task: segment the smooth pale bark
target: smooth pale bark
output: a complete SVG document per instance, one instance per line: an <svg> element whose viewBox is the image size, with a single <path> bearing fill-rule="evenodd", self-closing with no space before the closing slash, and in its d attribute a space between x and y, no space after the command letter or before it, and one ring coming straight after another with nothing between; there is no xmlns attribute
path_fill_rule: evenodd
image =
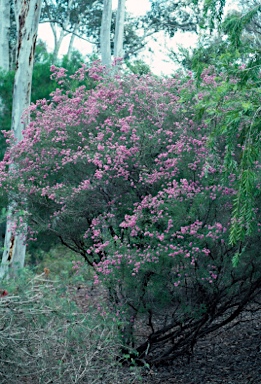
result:
<svg viewBox="0 0 261 384"><path fill-rule="evenodd" d="M125 6L126 0L118 0L118 5L116 21L115 35L114 42L114 57L117 58L123 58L124 56L123 42L124 38L124 30L125 10Z"/></svg>
<svg viewBox="0 0 261 384"><path fill-rule="evenodd" d="M10 67L9 58L9 48L10 26L10 0L0 0L0 69L2 69L5 71L9 71Z"/></svg>
<svg viewBox="0 0 261 384"><path fill-rule="evenodd" d="M112 0L103 0L103 7L102 20L101 27L100 42L101 56L102 64L108 67L111 65L111 41L110 37L111 33L112 8Z"/></svg>
<svg viewBox="0 0 261 384"><path fill-rule="evenodd" d="M75 36L73 33L70 38L70 40L67 52L67 57L70 62L71 58L73 47L74 42L75 38Z"/></svg>
<svg viewBox="0 0 261 384"><path fill-rule="evenodd" d="M71 58L74 42L75 38L75 34L77 34L78 30L79 24L75 24L72 35L71 35L69 44L67 52L67 56L69 61L71 60Z"/></svg>
<svg viewBox="0 0 261 384"><path fill-rule="evenodd" d="M66 35L63 29L60 32L59 37L57 37L57 33L54 26L51 24L52 29L54 37L54 49L52 58L52 62L55 64L57 62L58 56L61 46L63 40Z"/></svg>
<svg viewBox="0 0 261 384"><path fill-rule="evenodd" d="M28 117L23 117L23 123L21 119L25 109L30 105L31 89L32 76L34 55L41 7L41 0L30 0L26 1L20 0L15 0L14 4L18 26L17 37L17 55L16 68L13 93L12 118L12 130L17 141L22 141L22 131L28 123ZM15 203L11 201L9 209L2 262L0 270L0 278L11 273L24 266L25 254L26 247L24 239L24 235L17 235L14 230L15 226L15 221L13 213L15 209Z"/></svg>
<svg viewBox="0 0 261 384"><path fill-rule="evenodd" d="M10 0L0 0L0 70L4 70L5 72L9 71L10 67L9 52L9 47L10 25ZM3 113L4 106L4 102L1 96L0 97L0 113ZM0 126L1 128L1 123Z"/></svg>

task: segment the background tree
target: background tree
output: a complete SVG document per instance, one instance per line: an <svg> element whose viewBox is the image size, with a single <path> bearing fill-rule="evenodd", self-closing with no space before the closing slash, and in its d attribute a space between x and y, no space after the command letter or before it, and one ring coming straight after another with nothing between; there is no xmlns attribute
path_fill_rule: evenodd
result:
<svg viewBox="0 0 261 384"><path fill-rule="evenodd" d="M125 4L126 0L119 0L118 3L115 32L114 43L114 57L119 58L123 58L124 56L123 44L124 40L124 32L125 12Z"/></svg>
<svg viewBox="0 0 261 384"><path fill-rule="evenodd" d="M65 31L60 35L62 40L64 34L72 33L72 40L76 36L86 40L91 43L96 51L103 51L104 47L101 44L101 35L102 13L106 12L106 23L102 25L107 28L106 37L103 31L102 43L106 38L110 38L110 45L107 41L107 49L114 53L114 44L117 44L118 39L123 40L124 50L124 56L129 59L133 56L137 55L146 45L151 37L156 35L162 31L167 35L172 37L177 30L189 31L196 30L196 24L198 20L198 8L192 4L189 6L184 3L179 3L156 1L152 3L152 9L145 16L139 17L134 17L125 12L125 2L120 1L115 12L111 12L111 4L104 3L101 1L86 0L70 3L67 1L53 1L47 0L44 4L40 22L51 22L52 28L55 34L57 34L57 29ZM125 17L123 38L122 33L123 25L122 21ZM118 22L121 25L120 30L116 30ZM111 27L110 32L108 27L111 18ZM73 45L69 44L69 53ZM56 39L57 43L59 39L57 35Z"/></svg>
<svg viewBox="0 0 261 384"><path fill-rule="evenodd" d="M34 53L36 42L38 26L41 8L41 0L31 0L26 3L18 1L14 4L18 22L17 39L17 58L13 92L12 117L12 132L15 138L18 142L22 140L23 136L22 131L29 122L26 117L22 118L25 108L29 106L30 102L31 87L33 66ZM12 193L10 196L9 216L6 227L5 244L1 268L1 277L3 277L10 269L14 271L18 268L23 268L25 256L25 240L24 235L16 234L14 228L16 224L12 216L16 208L13 202ZM10 164L10 173L15 166L15 164Z"/></svg>
<svg viewBox="0 0 261 384"><path fill-rule="evenodd" d="M10 31L10 0L1 0L0 3L0 37L1 35L0 42L0 69L4 70L5 71L9 71L10 67L9 58L9 53Z"/></svg>
<svg viewBox="0 0 261 384"><path fill-rule="evenodd" d="M111 62L111 31L112 9L112 0L103 0L103 4L102 19L101 23L100 42L101 58L103 65L108 66L110 66Z"/></svg>
<svg viewBox="0 0 261 384"><path fill-rule="evenodd" d="M157 41L159 34L163 33L168 37L172 38L178 30L181 31L197 31L197 25L200 20L199 16L200 14L198 6L193 3L189 4L185 2L161 1L161 0L151 2L151 9L143 16L135 18L127 14L126 16L125 29L125 38L124 42L125 52L124 58L129 59L134 56L134 57L148 45L151 39Z"/></svg>
<svg viewBox="0 0 261 384"><path fill-rule="evenodd" d="M50 23L54 38L53 62L57 64L57 59L61 44L65 36L71 34L71 37L68 49L68 53L70 56L73 46L74 37L77 36L90 42L96 44L98 36L97 31L97 23L100 29L102 10L102 0L81 0L76 2L60 0L57 1L53 0L47 0L43 2L40 23Z"/></svg>
<svg viewBox="0 0 261 384"><path fill-rule="evenodd" d="M55 19L54 16L56 15L52 15L51 10L55 8L54 7L53 4L48 2L48 0L44 0L44 6L45 4L43 11L45 11L48 15L48 17L50 21L50 25L53 33L54 41L53 59L53 63L57 63L58 55L62 42L64 38L70 32L65 32L69 30L70 22L70 15L73 2L73 1L69 0L66 9L62 8L58 9L63 13L61 15L61 12L57 18L58 21L58 17L60 18L59 24L63 27L59 28L59 33L57 30L57 21L55 23ZM65 10L66 12L63 11Z"/></svg>

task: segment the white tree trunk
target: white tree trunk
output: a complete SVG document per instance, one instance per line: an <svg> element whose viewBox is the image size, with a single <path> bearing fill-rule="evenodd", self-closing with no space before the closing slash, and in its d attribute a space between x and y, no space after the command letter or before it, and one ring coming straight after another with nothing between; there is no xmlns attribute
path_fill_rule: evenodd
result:
<svg viewBox="0 0 261 384"><path fill-rule="evenodd" d="M28 118L21 120L23 112L30 104L33 63L35 47L41 7L41 0L15 0L14 4L16 12L18 16L17 47L17 55L16 68L13 93L12 116L12 124L11 128L13 131L17 141L22 141L22 131L28 123ZM15 219L12 213L15 208L15 204L11 201L9 209L9 216L7 224L4 249L1 268L0 269L0 278L24 266L25 254L26 247L23 235L17 235L13 229L15 226Z"/></svg>
<svg viewBox="0 0 261 384"><path fill-rule="evenodd" d="M10 25L10 0L0 0L0 70L9 71L10 67L9 52L9 47ZM0 95L0 113L3 113L4 105L4 103L2 98Z"/></svg>
<svg viewBox="0 0 261 384"><path fill-rule="evenodd" d="M126 0L118 0L118 5L116 21L115 35L114 42L114 57L117 58L123 58L124 56L123 44L124 36L124 30L125 10L125 6Z"/></svg>
<svg viewBox="0 0 261 384"><path fill-rule="evenodd" d="M57 38L57 35L53 35L55 36L54 40L55 44L54 45L54 49L53 54L52 61L55 65L57 62L58 56L61 46L63 40L65 36L65 33L63 29L60 31L59 38Z"/></svg>
<svg viewBox="0 0 261 384"><path fill-rule="evenodd" d="M75 36L73 33L70 38L69 47L68 45L67 56L69 62L71 59L73 47L75 38Z"/></svg>
<svg viewBox="0 0 261 384"><path fill-rule="evenodd" d="M69 61L71 60L71 58L74 42L75 38L75 34L78 32L79 24L75 24L72 35L71 35L69 44L67 52L67 56Z"/></svg>
<svg viewBox="0 0 261 384"><path fill-rule="evenodd" d="M10 67L8 66L10 65L9 60L9 47L10 25L10 0L0 0L0 69L2 69L5 71L9 71Z"/></svg>
<svg viewBox="0 0 261 384"><path fill-rule="evenodd" d="M103 6L102 21L101 25L100 44L101 54L102 64L108 67L111 65L111 41L110 37L111 31L112 9L112 0L103 0Z"/></svg>

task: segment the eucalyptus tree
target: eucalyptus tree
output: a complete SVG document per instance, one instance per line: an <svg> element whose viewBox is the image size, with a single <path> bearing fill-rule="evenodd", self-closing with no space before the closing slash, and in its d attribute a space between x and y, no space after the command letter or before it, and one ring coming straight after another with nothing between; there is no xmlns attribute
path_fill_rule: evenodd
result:
<svg viewBox="0 0 261 384"><path fill-rule="evenodd" d="M165 0L153 0L151 3L151 8L142 19L144 25L148 31L155 33L160 31L164 31L168 36L173 37L175 33L179 30L188 31L196 31L196 28L199 21L199 15L200 17L199 8L200 2L192 1L194 2L188 2L183 0L179 1Z"/></svg>
<svg viewBox="0 0 261 384"><path fill-rule="evenodd" d="M139 17L133 17L127 14L126 13L124 43L124 58L129 59L134 56L137 56L148 44L153 39L157 41L160 33L171 39L177 31L192 31L197 32L198 26L200 19L199 5L195 2L177 1L155 0L151 2L151 8L146 13L146 14Z"/></svg>
<svg viewBox="0 0 261 384"><path fill-rule="evenodd" d="M17 41L16 66L13 93L12 116L11 128L14 136L17 142L21 141L23 137L23 130L28 123L28 118L23 114L25 109L29 106L30 102L32 76L35 47L36 43L38 26L41 8L41 0L29 0L25 2L21 0L14 0L14 7L17 25ZM5 276L11 270L13 271L24 266L26 245L24 236L16 232L17 218L17 212L15 198L11 193L9 196L10 200L9 211L7 222L4 249L0 273L0 277ZM10 173L15 166L10 160Z"/></svg>
<svg viewBox="0 0 261 384"><path fill-rule="evenodd" d="M53 62L56 62L63 39L68 35L71 35L68 53L70 55L73 45L75 36L94 44L96 44L99 33L96 28L100 29L102 10L102 0L80 0L76 1L68 0L44 0L40 20L41 23L50 23L54 39Z"/></svg>
<svg viewBox="0 0 261 384"><path fill-rule="evenodd" d="M161 1L163 0L152 1L151 8L144 16L135 17L127 13L125 5L126 0L119 0L116 11L112 10L112 0L80 0L72 2L71 0L44 0L40 23L49 22L51 25L54 36L55 47L54 50L54 63L57 58L57 52L59 51L60 43L67 34L71 34L71 39L68 50L69 55L73 45L74 37L76 36L91 43L96 51L100 52L104 62L105 51L106 49L107 64L109 56L129 58L137 55L146 45L152 36L156 36L158 32L162 31L172 38L177 30L189 31L197 29L198 17L198 5L183 2Z"/></svg>
<svg viewBox="0 0 261 384"><path fill-rule="evenodd" d="M60 20L60 23L62 23L62 28L57 29L57 27L56 22L53 22L51 12L53 5L51 1L45 0L44 0L45 10L45 11L48 15L50 20L50 24L52 31L54 39L53 61L54 63L57 61L58 55L60 48L65 36L69 34L67 33L70 33L65 31L69 28L70 20L70 15L71 9L73 2L74 1L70 0L69 1L64 13L63 11L63 16Z"/></svg>
<svg viewBox="0 0 261 384"><path fill-rule="evenodd" d="M2 69L6 71L9 71L9 47L10 25L10 0L0 0L0 69Z"/></svg>
<svg viewBox="0 0 261 384"><path fill-rule="evenodd" d="M243 45L248 46L248 49L252 49L253 54L257 50L261 50L261 6L259 1L255 0L250 0L243 2L239 2L239 9L231 11L226 18L223 23L222 28L229 38L231 42L237 49Z"/></svg>
<svg viewBox="0 0 261 384"><path fill-rule="evenodd" d="M116 25L112 19L112 0L80 0L76 1L68 0L44 0L40 23L48 22L51 26L54 38L53 62L56 62L62 41L66 35L71 34L68 50L68 54L70 57L74 41L75 36L79 37L91 43L101 54L102 62L109 66L111 61L112 41L113 33L115 37L114 42L116 49L116 56L123 56L124 23L125 11L125 0L120 0L118 5Z"/></svg>
<svg viewBox="0 0 261 384"><path fill-rule="evenodd" d="M124 31L125 11L125 6L126 0L118 0L118 6L116 20L115 32L114 43L114 57L118 57L123 58L124 54L123 46L124 40Z"/></svg>
<svg viewBox="0 0 261 384"><path fill-rule="evenodd" d="M103 8L101 25L100 40L100 45L102 64L106 66L110 66L111 62L111 31L112 9L112 0L103 0Z"/></svg>

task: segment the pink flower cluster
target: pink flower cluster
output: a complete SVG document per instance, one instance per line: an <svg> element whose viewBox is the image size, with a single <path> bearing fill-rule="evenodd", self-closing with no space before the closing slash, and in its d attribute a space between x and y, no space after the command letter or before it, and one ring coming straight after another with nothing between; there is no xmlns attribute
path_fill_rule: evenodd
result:
<svg viewBox="0 0 261 384"><path fill-rule="evenodd" d="M195 103L204 97L197 88L192 75L182 81L177 77L169 79L159 79L152 76L141 77L119 73L113 77L106 72L104 67L96 63L92 68L82 66L72 77L74 81L83 81L87 76L96 82L93 89L87 90L83 84L74 90L57 89L51 96L51 101L40 100L28 109L33 118L24 131L24 139L16 144L12 135L5 133L10 147L0 165L0 183L5 190L27 203L29 218L37 212L43 215L29 223L36 229L40 226L51 229L60 236L74 234L68 241L74 247L77 243L97 272L95 280L97 284L101 276L118 275L124 265L132 276L136 276L148 266L156 268L167 259L173 269L172 277L176 288L182 284L182 278L202 264L206 270L202 278L212 283L218 276L214 263L208 268L209 260L212 256L211 248L214 242L226 241L231 198L235 193L235 175L231 175L229 185L223 185L221 177L222 167L222 154L219 163L214 163L206 141L212 126L203 119L199 122L195 115ZM216 75L211 68L204 71L202 75L204 86L216 86ZM60 82L70 82L65 69L52 66L53 77ZM184 109L182 97L185 91L192 94ZM218 210L221 204L228 216L221 216ZM10 164L16 165L8 171ZM22 225L21 218L17 225ZM78 263L73 268L78 270Z"/></svg>

